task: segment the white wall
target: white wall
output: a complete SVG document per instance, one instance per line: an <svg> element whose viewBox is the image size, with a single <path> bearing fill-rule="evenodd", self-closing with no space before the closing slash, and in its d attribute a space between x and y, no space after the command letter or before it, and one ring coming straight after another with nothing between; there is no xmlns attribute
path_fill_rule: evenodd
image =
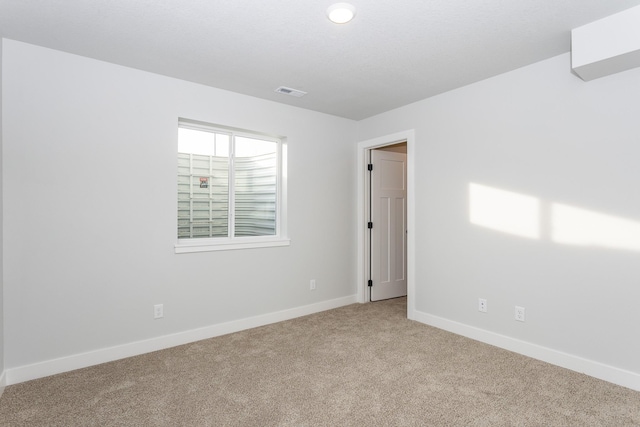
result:
<svg viewBox="0 0 640 427"><path fill-rule="evenodd" d="M0 396L2 395L5 383L4 364L4 313L3 308L4 304L3 287L3 247L4 243L3 232L3 176L2 161L3 143L2 108L2 69L3 57L2 40L0 40Z"/></svg>
<svg viewBox="0 0 640 427"><path fill-rule="evenodd" d="M640 132L640 69L585 83L571 74L567 54L356 123L346 120L4 39L3 56L3 124L4 362L7 373L29 371L29 367L83 354L323 302L344 301L355 293L355 221L356 183L353 143L415 128L416 288L415 305L423 320L485 332L640 375L640 344L633 329L640 321L635 302L640 300L639 242L640 198L635 196L640 177L638 136ZM176 223L176 118L181 117L287 136L289 149L289 247L176 255L173 251ZM469 187L471 182L533 197L538 203L540 238L528 239L469 223ZM594 244L580 245L557 242L567 223L558 222L556 203L608 215L608 224L621 227L627 239L615 241L593 234L594 224L578 230ZM526 323L513 321L513 305L526 307ZM163 302L166 318L153 321L152 306ZM488 314L477 312L477 298L488 299ZM318 289L310 293L307 281L317 279ZM145 161L152 152L154 163Z"/></svg>
<svg viewBox="0 0 640 427"><path fill-rule="evenodd" d="M8 372L23 367L106 348L355 295L355 155L353 149L356 132L356 122L4 39L4 125L5 361ZM177 117L286 136L288 141L289 247L186 254L175 254L176 226ZM153 304L164 303L164 319L153 320ZM317 290L309 292L309 279L317 280Z"/></svg>
<svg viewBox="0 0 640 427"><path fill-rule="evenodd" d="M569 53L364 120L360 122L358 140L366 140L409 129L415 129L416 308L424 320L496 342L511 342L511 348L529 348L529 353L568 354L575 362L585 358L597 372L598 366L627 375L624 384L640 389L640 344L636 330L640 320L640 205L638 194L640 147L640 68L586 83L570 73ZM539 206L534 213L540 237L527 238L470 223L469 183L474 183L533 197ZM526 323L516 322L513 313L515 304L526 308ZM500 206L484 201L496 216L509 212L509 205ZM488 299L488 313L480 313L477 308L479 297ZM572 211L557 203L582 209ZM577 244L577 240L586 238L589 244ZM516 223L524 217L516 214Z"/></svg>

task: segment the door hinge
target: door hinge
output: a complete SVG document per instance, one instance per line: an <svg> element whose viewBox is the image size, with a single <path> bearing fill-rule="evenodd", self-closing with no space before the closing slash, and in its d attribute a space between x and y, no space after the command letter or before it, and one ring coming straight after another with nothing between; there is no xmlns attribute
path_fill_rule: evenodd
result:
<svg viewBox="0 0 640 427"><path fill-rule="evenodd" d="M373 282L372 280L368 280L368 286L371 287L373 286Z"/></svg>
<svg viewBox="0 0 640 427"><path fill-rule="evenodd" d="M372 171L373 169L373 164L368 164L367 167L368 171Z"/></svg>
<svg viewBox="0 0 640 427"><path fill-rule="evenodd" d="M367 224L368 229L372 229L373 228L373 224L372 222L368 222L368 226Z"/></svg>

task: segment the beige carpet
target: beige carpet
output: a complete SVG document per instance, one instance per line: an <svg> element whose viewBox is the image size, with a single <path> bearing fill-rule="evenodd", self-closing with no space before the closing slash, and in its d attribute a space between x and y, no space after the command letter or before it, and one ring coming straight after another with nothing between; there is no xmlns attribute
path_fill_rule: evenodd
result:
<svg viewBox="0 0 640 427"><path fill-rule="evenodd" d="M640 393L407 320L405 298L363 305L357 304L297 319L136 357L7 387L0 401L0 425L5 426L582 426L640 426Z"/></svg>

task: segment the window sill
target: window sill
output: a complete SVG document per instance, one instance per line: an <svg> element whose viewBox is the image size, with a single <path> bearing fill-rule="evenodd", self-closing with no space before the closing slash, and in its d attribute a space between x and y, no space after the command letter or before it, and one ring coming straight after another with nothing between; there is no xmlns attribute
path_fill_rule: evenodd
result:
<svg viewBox="0 0 640 427"><path fill-rule="evenodd" d="M281 237L275 238L271 237L262 239L250 239L239 238L231 240L215 241L208 239L205 241L198 241L178 242L175 246L175 254L186 253L232 250L274 247L290 246L290 239Z"/></svg>

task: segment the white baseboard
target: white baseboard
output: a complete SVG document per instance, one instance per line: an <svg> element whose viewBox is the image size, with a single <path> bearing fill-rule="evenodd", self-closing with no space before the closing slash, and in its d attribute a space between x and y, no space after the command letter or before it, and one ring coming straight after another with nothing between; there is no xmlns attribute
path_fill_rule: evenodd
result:
<svg viewBox="0 0 640 427"><path fill-rule="evenodd" d="M34 379L121 359L151 352L214 337L274 323L340 307L357 302L357 295L340 298L295 308L237 320L150 339L121 345L69 356L14 368L7 369L3 375L7 386Z"/></svg>
<svg viewBox="0 0 640 427"><path fill-rule="evenodd" d="M640 374L618 368L598 362L506 336L429 314L415 310L412 314L412 319L425 324L476 340L539 360L558 366L578 372L634 390L640 391Z"/></svg>
<svg viewBox="0 0 640 427"><path fill-rule="evenodd" d="M0 399L2 395L7 384L6 383L6 372L2 370L2 374L0 376Z"/></svg>

